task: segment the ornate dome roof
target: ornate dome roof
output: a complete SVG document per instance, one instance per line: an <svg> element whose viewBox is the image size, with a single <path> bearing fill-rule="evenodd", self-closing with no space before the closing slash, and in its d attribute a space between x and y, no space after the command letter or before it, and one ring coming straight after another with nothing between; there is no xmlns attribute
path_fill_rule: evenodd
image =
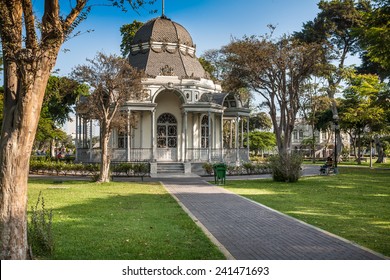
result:
<svg viewBox="0 0 390 280"><path fill-rule="evenodd" d="M181 25L163 16L151 20L145 23L136 33L132 42L129 58L130 63L133 67L144 70L147 75L152 77L159 76L177 76L181 78L207 78L208 76L195 55L196 47L193 43L191 36L187 30Z"/></svg>
<svg viewBox="0 0 390 280"><path fill-rule="evenodd" d="M134 44L147 43L150 41L172 43L179 43L191 47L195 47L192 40L191 36L187 30L181 25L163 16L151 20L145 23L136 33L132 43Z"/></svg>

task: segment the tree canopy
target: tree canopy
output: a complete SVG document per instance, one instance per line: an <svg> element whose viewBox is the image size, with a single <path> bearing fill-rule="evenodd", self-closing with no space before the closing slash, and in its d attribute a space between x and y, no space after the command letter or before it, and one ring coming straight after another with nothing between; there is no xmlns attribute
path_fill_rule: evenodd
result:
<svg viewBox="0 0 390 280"><path fill-rule="evenodd" d="M143 76L143 73L131 67L126 59L113 55L106 55L102 53L98 53L94 59L87 59L87 64L77 66L73 72L73 76L81 82L87 83L92 88L92 94L80 102L77 107L77 111L83 118L90 119L97 119L100 125L101 139L101 169L99 179L100 183L109 181L109 171L110 157L108 149L108 144L109 138L113 129L124 127L125 132L127 129L125 125L129 117L128 112L121 112L120 109L126 102L141 100L145 94L142 88L141 80Z"/></svg>
<svg viewBox="0 0 390 280"><path fill-rule="evenodd" d="M379 65L388 71L390 71L390 48L388 47L390 44L390 6L388 0L376 0L372 1L362 1L359 3L362 8L362 24L356 29L356 33L359 39L361 47L366 50L366 54L372 62Z"/></svg>
<svg viewBox="0 0 390 280"><path fill-rule="evenodd" d="M300 105L300 96L304 82L315 70L319 57L319 49L317 44L305 43L300 42L290 37L285 36L275 41L267 37L257 37L253 36L233 41L228 45L224 47L223 52L226 57L227 71L225 82L230 89L235 89L246 88L260 95L265 101L265 106L269 109L270 115L276 136L277 145L280 153L285 153L290 150L292 132Z"/></svg>
<svg viewBox="0 0 390 280"><path fill-rule="evenodd" d="M88 94L88 88L86 85L78 83L77 81L66 77L51 76L48 81L43 104L37 130L35 141L40 149L44 148L42 146L54 139L66 139L66 134L60 127L65 124L66 121L70 121L70 114L74 112L74 106L79 98Z"/></svg>
<svg viewBox="0 0 390 280"><path fill-rule="evenodd" d="M135 35L139 28L143 27L143 23L139 21L135 20L133 22L129 24L125 24L120 27L120 32L122 37L120 47L121 53L123 57L127 57L130 53L130 47L134 38Z"/></svg>

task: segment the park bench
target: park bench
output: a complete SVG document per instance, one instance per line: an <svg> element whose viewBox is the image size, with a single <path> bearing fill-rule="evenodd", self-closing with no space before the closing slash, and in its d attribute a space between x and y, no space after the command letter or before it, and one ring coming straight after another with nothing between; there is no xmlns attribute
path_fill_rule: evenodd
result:
<svg viewBox="0 0 390 280"><path fill-rule="evenodd" d="M335 174L335 169L334 165L330 166L321 166L320 171L320 175L326 175Z"/></svg>

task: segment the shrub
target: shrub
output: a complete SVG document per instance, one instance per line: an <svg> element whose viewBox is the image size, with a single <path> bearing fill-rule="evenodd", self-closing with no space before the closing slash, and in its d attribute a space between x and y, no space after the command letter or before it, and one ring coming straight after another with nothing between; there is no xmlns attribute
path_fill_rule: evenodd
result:
<svg viewBox="0 0 390 280"><path fill-rule="evenodd" d="M126 173L126 175L129 175L133 167L131 163L121 163L119 164L113 164L111 168L113 173L119 174L122 173Z"/></svg>
<svg viewBox="0 0 390 280"><path fill-rule="evenodd" d="M233 165L229 165L228 167L227 165L227 171L228 175L237 175L239 170L239 167L237 167Z"/></svg>
<svg viewBox="0 0 390 280"><path fill-rule="evenodd" d="M213 174L213 165L210 163L204 163L202 166L202 167L207 174L209 175Z"/></svg>
<svg viewBox="0 0 390 280"><path fill-rule="evenodd" d="M100 165L98 164L87 164L85 165L84 166L84 171L88 173L88 174L95 175L98 173L99 173L100 169Z"/></svg>
<svg viewBox="0 0 390 280"><path fill-rule="evenodd" d="M272 171L273 180L280 182L294 182L298 181L301 175L301 165L304 159L298 154L293 153L289 155L275 155L270 157L269 160L270 167Z"/></svg>
<svg viewBox="0 0 390 280"><path fill-rule="evenodd" d="M133 169L135 175L138 175L143 176L150 172L149 168L149 164L145 163L137 163L132 166L132 170Z"/></svg>
<svg viewBox="0 0 390 280"><path fill-rule="evenodd" d="M250 162L247 162L243 163L243 165L244 169L245 167L246 173L246 174L250 174L254 173L255 169L256 171L256 166Z"/></svg>
<svg viewBox="0 0 390 280"><path fill-rule="evenodd" d="M31 207L31 218L28 224L28 240L30 247L30 254L33 259L33 254L37 256L51 256L54 251L54 241L52 231L52 219L53 217L52 210L47 210L45 207L45 201L40 191L36 205ZM38 209L40 205L42 208Z"/></svg>

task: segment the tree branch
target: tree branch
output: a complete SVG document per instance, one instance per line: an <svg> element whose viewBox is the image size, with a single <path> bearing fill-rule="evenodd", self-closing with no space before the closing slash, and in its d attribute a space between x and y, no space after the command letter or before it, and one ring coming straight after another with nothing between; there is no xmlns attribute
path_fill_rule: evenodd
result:
<svg viewBox="0 0 390 280"><path fill-rule="evenodd" d="M22 17L23 9L22 11L21 1L12 1L0 0L0 35L2 43L4 60L4 66L7 61L15 59L15 55L22 47L21 39L22 33Z"/></svg>
<svg viewBox="0 0 390 280"><path fill-rule="evenodd" d="M45 33L47 33L53 31L53 29L58 29L60 25L58 24L60 23L59 16L59 5L58 0L45 0L44 10L44 14L42 19L43 31Z"/></svg>
<svg viewBox="0 0 390 280"><path fill-rule="evenodd" d="M87 0L77 0L77 4L76 5L71 11L64 21L62 26L63 28L64 33L68 33L72 26L75 21L81 13L85 7L87 2Z"/></svg>
<svg viewBox="0 0 390 280"><path fill-rule="evenodd" d="M32 2L28 0L22 0L22 4L25 22L26 36L26 47L29 49L36 49L38 45L37 40L35 26L35 19L32 6Z"/></svg>

